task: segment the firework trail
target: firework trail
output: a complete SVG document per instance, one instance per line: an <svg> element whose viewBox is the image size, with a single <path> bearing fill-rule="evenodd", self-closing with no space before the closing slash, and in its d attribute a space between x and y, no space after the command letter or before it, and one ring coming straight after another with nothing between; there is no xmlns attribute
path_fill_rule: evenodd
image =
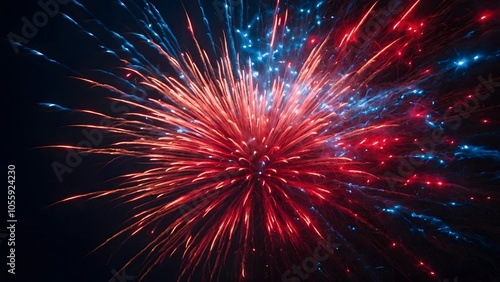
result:
<svg viewBox="0 0 500 282"><path fill-rule="evenodd" d="M476 225L469 224L477 210L492 211L497 200L494 189L466 185L453 169L461 166L460 160L486 158L498 165L499 153L494 147L466 144L456 132L472 113L471 102L484 103L497 86L494 77L482 76L484 86L474 93L478 81L459 89L448 86L465 76L470 65L486 65L499 58L498 41L481 50L473 44L474 40L496 37L492 15L482 14L466 23L452 18L454 3L445 1L424 17L419 9L425 1L375 2L368 5L321 1L254 3L242 1L222 1L224 33L217 32L207 17L207 7L198 2L204 25L196 26L190 17L190 6L186 16L191 42L179 42L152 3L118 1L117 6L141 28L135 32L118 32L99 21L85 5L72 1L73 14L63 14L65 20L81 31L118 63L114 70L100 69L95 76L75 72L75 77L93 86L109 89L111 101L127 105L134 110L119 116L89 109L77 111L109 121L105 124L83 124L86 129L107 132L118 141L94 148L71 145L50 146L136 160L135 172L122 175L123 183L119 188L74 196L63 201L111 197L129 205L134 213L126 227L103 243L149 233L152 239L124 267L138 263L143 266L142 279L171 255L182 254L184 264L179 278L227 279L300 281L305 279L367 281L394 279L418 279L442 281L470 252L481 254L471 267L481 278L500 271L494 265L495 241L479 234ZM303 264L304 259L313 255L315 246L329 244L327 259ZM167 74L158 68L158 62L169 66ZM460 47L468 54L458 56L452 52ZM137 95L147 88L153 96ZM186 52L181 46L189 44L194 51ZM495 107L483 108L480 113L490 113ZM42 53L20 46L38 56ZM483 123L494 122L491 118L484 118ZM494 164L488 173L496 173Z"/></svg>

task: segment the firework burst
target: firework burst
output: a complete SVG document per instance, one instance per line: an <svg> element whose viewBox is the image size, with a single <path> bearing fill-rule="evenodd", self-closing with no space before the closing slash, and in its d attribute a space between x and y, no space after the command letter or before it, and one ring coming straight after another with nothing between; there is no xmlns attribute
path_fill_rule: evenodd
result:
<svg viewBox="0 0 500 282"><path fill-rule="evenodd" d="M113 83L83 76L77 78L117 94L110 99L136 109L118 117L91 110L78 111L111 121L105 125L84 125L86 129L107 131L120 140L98 148L63 145L55 147L148 161L133 173L122 175L124 182L118 189L94 192L65 199L69 202L81 198L117 197L133 208L134 214L127 226L105 242L146 232L152 234L149 243L123 267L144 261L143 278L168 257L178 253L182 254L184 266L179 279L199 274L212 280L224 278L230 269L238 279L257 280L261 274L275 280L296 281L303 279L382 279L391 277L379 268L393 269L408 279L415 279L414 272L423 273L427 279L443 279L434 264L441 266L440 258L464 255L452 249L453 244L462 242L481 249L492 245L469 229L450 226L440 210L475 196L494 201L488 193L459 185L446 170L457 147L451 147L445 127L450 126L446 108L470 94L469 89L432 95L438 80L446 78L462 66L461 61L437 60L452 46L458 46L475 25L446 26L446 34L427 26L435 23L415 14L421 1L379 3L353 8L354 4L318 3L287 4L278 2L271 7L261 4L257 17L244 23L248 4L242 2L224 12L227 28L219 47L214 41L209 26L197 28L209 30L207 48L203 48L188 15L188 27L196 53L182 52L172 33L151 4L143 3L139 13L135 5L119 3L143 28L144 33L130 33L129 38L110 30L98 21L94 27L65 15L66 19L83 30L107 52L119 59L121 72L105 75L113 77ZM174 75L163 74L139 50L139 45L144 44L168 63ZM303 263L317 245L331 244L335 245L324 262L315 261L310 267ZM130 87L154 90L158 97L141 98L130 93ZM491 61L498 53L493 52L470 56L469 61ZM450 12L449 2L432 13L443 17ZM106 35L122 45L118 50L108 47ZM489 90L486 86L476 94L484 98ZM90 14L83 5L73 2L80 11ZM335 16L326 17L331 11L320 13L320 9L335 10ZM105 35L97 36L91 29L97 27ZM433 250L440 254L435 259L429 253ZM130 83L129 76L134 77L137 85ZM302 263L305 272L295 266Z"/></svg>

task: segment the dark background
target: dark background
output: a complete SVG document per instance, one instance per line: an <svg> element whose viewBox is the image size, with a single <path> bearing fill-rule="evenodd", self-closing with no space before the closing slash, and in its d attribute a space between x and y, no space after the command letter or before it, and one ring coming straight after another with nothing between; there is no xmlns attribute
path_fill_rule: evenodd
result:
<svg viewBox="0 0 500 282"><path fill-rule="evenodd" d="M67 126L92 121L77 113L55 111L39 106L38 103L57 103L65 107L110 110L109 101L102 99L107 91L89 90L89 86L70 77L75 74L38 56L28 55L23 49L16 55L5 37L10 31L21 35L22 17L30 18L41 9L36 1L4 1L1 5L1 33L2 74L1 112L4 126L1 161L6 173L8 164L16 165L16 216L18 220L16 231L16 280L6 276L6 239L0 239L1 265L0 281L108 281L113 278L113 271L118 271L130 256L148 241L147 235L128 242L132 248L121 248L121 241L116 241L92 253L90 252L116 232L132 213L124 206L108 209L109 205L116 205L108 200L91 202L77 201L70 204L51 205L69 196L110 187L114 182L106 182L117 173L105 163L110 159L97 156L84 156L81 163L72 172L63 174L63 181L59 182L51 166L54 161L66 164L67 149L41 149L42 146L58 144L74 144L86 139L80 129ZM96 55L96 43L79 33L58 14L49 21L26 46L45 53L49 57L78 70L114 65L114 61ZM171 27L181 42L186 41L188 36L186 29L187 25L183 7L179 1L153 1L168 23L174 23ZM180 257L175 257L164 262L161 269L154 270L146 281L175 281L179 275ZM125 17L123 13L115 13L116 6L107 1L98 2L82 1L97 17L105 22ZM198 9L183 4L198 24ZM71 4L60 5L60 12L72 13ZM206 14L215 22L220 22L213 9ZM124 271L126 275L137 276L132 267ZM128 23L131 19L123 19L120 28L126 30L122 23ZM2 215L5 215L6 205L2 204ZM0 225L4 231L4 216ZM124 253L114 254L119 249ZM212 6L208 1L208 11ZM129 168L120 166L124 171Z"/></svg>

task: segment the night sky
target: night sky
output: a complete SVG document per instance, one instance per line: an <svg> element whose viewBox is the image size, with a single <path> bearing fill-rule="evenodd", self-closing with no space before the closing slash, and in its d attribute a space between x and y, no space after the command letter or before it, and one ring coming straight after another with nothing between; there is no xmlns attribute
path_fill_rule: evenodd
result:
<svg viewBox="0 0 500 282"><path fill-rule="evenodd" d="M108 159L97 156L86 156L72 172L63 174L63 182L59 181L51 165L55 161L64 163L68 152L64 150L38 148L47 145L77 142L85 138L81 128L71 128L67 126L82 122L82 115L54 111L40 107L37 103L46 102L64 104L68 107L109 110L109 102L102 99L106 91L88 91L88 86L71 78L72 73L42 59L20 53L16 55L3 35L1 47L5 69L2 76L2 83L5 87L2 97L2 113L8 133L2 139L2 165L12 164L16 165L16 208L18 223L16 234L16 280L6 276L6 241L1 238L2 268L2 281L109 281L125 262L125 258L145 244L149 237L129 241L129 247L120 249L124 252L118 256L112 254L121 247L117 241L91 254L92 250L115 232L130 214L130 209L124 206L108 209L108 205L117 205L108 201L100 202L50 205L66 197L87 191L95 191L98 186L111 188L109 178L116 176L115 168L106 165ZM95 44L79 37L76 30L69 28L58 14L48 22L29 43L30 48L46 50L47 54L78 69L87 69L102 65L111 66L112 63L96 56ZM2 35L11 31L19 32L23 24L20 18L32 15L40 9L35 1L12 1L1 4ZM180 267L179 257L165 263L161 268L151 274L150 281L175 281ZM165 19L173 23L185 22L182 5L177 0L170 3L158 3L158 9L165 11ZM102 20L115 20L111 6L105 0L96 11ZM121 277L129 279L136 276L133 270L127 269ZM183 26L173 25L181 41L183 37ZM66 6L61 6L61 11L72 10ZM124 170L131 169L118 164ZM128 22L115 21L120 25Z"/></svg>
<svg viewBox="0 0 500 282"><path fill-rule="evenodd" d="M41 9L35 1L3 1L1 8L1 30L2 78L1 111L3 124L1 168L6 178L7 166L12 163L16 168L16 279L6 273L7 238L1 237L0 250L2 266L1 281L135 281L141 266L132 265L113 280L113 276L128 259L144 247L151 239L146 232L127 240L115 240L92 252L98 246L122 228L133 213L131 206L108 198L89 201L81 200L52 205L63 199L88 192L111 189L120 184L117 176L134 171L137 164L144 161L90 154L72 159L68 150L43 147L58 144L76 144L82 140L89 140L81 128L72 126L84 123L93 124L99 121L81 113L44 106L40 103L53 103L69 109L87 109L104 113L112 112L108 91L92 87L77 79L72 69L91 77L99 76L94 69L113 69L116 65L115 60L97 48L97 44L58 14L51 18L26 45L71 68L67 68L38 56L31 55L22 49L16 54L5 36L10 32L21 33L22 17L30 17ZM467 133L461 141L484 145L497 153L500 148L499 105L498 90L481 110L465 121L461 131ZM479 187L498 197L494 200L499 203L500 156L496 158L476 158L460 162L450 167L454 174L465 174L463 186ZM184 9L188 11L194 26L204 26L196 1L184 1L184 5L176 1L152 1L160 12L185 50L196 52L195 47L186 29L187 25ZM498 209L492 204L483 209L461 210L465 213L456 216L470 217L470 228L484 231L481 235L495 243L498 251L500 224ZM81 1L101 21L114 29L138 31L138 27L125 12L113 13L116 4L106 1ZM476 273L474 268L466 268L466 264L446 267L443 276L451 281L455 276L460 281L500 281L500 268L492 269L491 274ZM181 256L177 254L153 269L143 281L176 281L181 265ZM497 58L494 63L486 64L483 68L464 76L460 83L465 87L472 87L477 84L477 73L500 75ZM220 38L224 27L211 1L205 1L207 20L212 23L213 38ZM458 1L465 8L452 12L459 16L463 11L479 9L496 1ZM58 178L53 168L54 162L61 163L76 162L71 171ZM173 69L163 60L159 58L157 67L164 73L173 74ZM60 11L79 18L72 4L60 5ZM497 40L483 50L500 49L497 31L488 35ZM109 144L117 140L115 136L105 134L103 144ZM419 11L423 13L434 6L425 0ZM487 118L491 122L477 130L477 122ZM382 276L388 281L403 281L401 277ZM455 83L441 85L443 91L455 88ZM500 257L487 253L488 258L497 259L498 267ZM228 282L232 273L221 275ZM428 281L417 275L414 281ZM498 13L494 17L500 17L500 9L491 8ZM470 259L475 262L474 256L484 255L472 253ZM4 202L2 214L8 208ZM0 235L7 233L2 227ZM202 39L201 44L207 44L206 39ZM5 223L6 215L1 220Z"/></svg>

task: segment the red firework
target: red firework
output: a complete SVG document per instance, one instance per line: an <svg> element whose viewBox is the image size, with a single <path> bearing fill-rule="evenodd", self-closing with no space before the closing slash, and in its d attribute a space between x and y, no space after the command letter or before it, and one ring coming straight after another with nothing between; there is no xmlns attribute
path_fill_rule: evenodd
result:
<svg viewBox="0 0 500 282"><path fill-rule="evenodd" d="M263 80L256 78L252 60L231 59L228 43L224 40L221 59L214 63L199 45L190 22L189 28L198 50L196 60L189 54L173 55L158 44L153 44L180 76L151 75L130 66L127 71L137 77L141 84L157 91L162 97L139 102L117 87L84 78L80 79L93 85L106 88L124 96L111 99L138 109L117 119L95 111L84 111L89 114L113 120L112 124L105 126L89 125L85 127L107 131L119 136L121 140L103 148L90 149L73 146L56 146L106 155L148 159L148 168L124 176L125 184L115 190L100 191L68 198L63 201L114 196L135 207L136 212L127 226L103 243L125 236L133 236L145 230L153 234L151 241L123 267L145 258L143 277L167 257L181 252L185 266L179 278L190 277L195 269L202 269L211 279L220 278L220 270L229 267L237 271L239 279L255 279L252 268L256 265L283 267L311 251L310 240L316 238L324 245L333 231L351 228L351 222L373 235L365 242L357 242L359 246L371 245L376 254L390 261L380 245L398 248L415 262L421 261L408 246L400 242L382 217L373 218L374 207L394 205L400 201L419 201L419 196L409 190L403 192L372 184L386 181L385 166L399 157L404 146L415 142L411 133L402 138L394 133L406 131L401 126L422 114L409 100L394 102L427 73L414 72L393 92L385 92L369 97L367 87L381 74L391 69L403 50L409 49L416 38L403 33L382 41L375 52L366 52L364 60L347 60L358 54L352 48L360 29L374 11L375 2L345 34L311 39L310 51L293 59L284 70ZM288 10L280 14L276 8L269 44L269 54L283 38L286 24L289 19ZM400 14L390 30L397 30L411 14L420 1L415 1ZM351 271L338 256L332 258L347 274ZM405 181L430 182L429 178L421 179L415 173ZM385 106L399 109L387 116L380 117ZM432 268L422 262L422 268L433 275ZM335 48L335 60L327 59L332 53ZM324 219L325 213L336 221ZM433 179L440 185L452 185ZM263 264L257 260L265 256Z"/></svg>

